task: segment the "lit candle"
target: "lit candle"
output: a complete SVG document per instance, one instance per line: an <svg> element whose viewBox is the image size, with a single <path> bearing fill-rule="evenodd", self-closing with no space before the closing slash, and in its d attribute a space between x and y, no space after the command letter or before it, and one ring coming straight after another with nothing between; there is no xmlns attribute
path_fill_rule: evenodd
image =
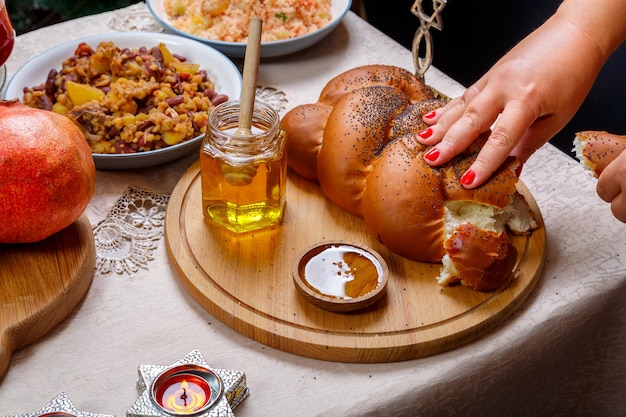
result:
<svg viewBox="0 0 626 417"><path fill-rule="evenodd" d="M180 365L162 372L153 382L151 391L154 403L168 413L176 415L188 415L208 410L222 394L222 383L218 376L206 368L195 365Z"/></svg>
<svg viewBox="0 0 626 417"><path fill-rule="evenodd" d="M171 376L159 386L156 392L156 400L162 407L168 411L184 414L191 413L201 410L207 403L211 396L210 388L207 382L203 379L195 375L183 373Z"/></svg>

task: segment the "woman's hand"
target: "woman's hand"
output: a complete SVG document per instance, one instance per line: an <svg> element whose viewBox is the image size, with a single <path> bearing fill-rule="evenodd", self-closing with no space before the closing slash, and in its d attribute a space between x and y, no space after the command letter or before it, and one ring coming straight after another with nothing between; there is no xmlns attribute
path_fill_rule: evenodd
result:
<svg viewBox="0 0 626 417"><path fill-rule="evenodd" d="M615 217L621 221L626 223L626 151L623 151L617 158L606 167L598 178L597 187L597 193L603 200L611 204L611 210Z"/></svg>
<svg viewBox="0 0 626 417"><path fill-rule="evenodd" d="M424 121L432 126L417 134L419 142L435 146L425 156L425 160L434 167L446 162L466 148L480 134L492 128L489 138L473 164L463 176L461 182L466 188L473 188L483 184L510 154L523 162L566 124L581 105L606 59L619 44L615 39L623 39L626 26L623 22L619 22L625 29L616 32L613 38L594 32L588 31L587 27L610 15L609 11L598 9L598 16L586 14L589 8L576 8L577 0L569 0L547 22L528 36L501 59L479 80L460 97L453 100L444 107L424 116ZM626 8L626 0L621 2Z"/></svg>

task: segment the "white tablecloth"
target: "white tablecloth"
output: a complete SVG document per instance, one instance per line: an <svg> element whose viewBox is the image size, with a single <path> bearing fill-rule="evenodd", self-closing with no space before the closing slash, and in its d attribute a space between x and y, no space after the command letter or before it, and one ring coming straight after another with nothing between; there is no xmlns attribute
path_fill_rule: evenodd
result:
<svg viewBox="0 0 626 417"><path fill-rule="evenodd" d="M170 269L163 239L155 240L153 258L133 273L97 273L85 300L72 314L44 338L14 353L8 372L0 382L0 416L35 412L58 394L65 391L79 411L122 417L137 399L137 366L144 364L169 365L196 348L201 351L211 366L245 371L251 395L235 409L236 416L449 416L626 415L626 226L613 217L608 206L595 195L595 181L577 162L547 144L526 163L522 178L539 204L547 229L547 259L540 281L521 309L487 335L455 350L417 360L380 364L343 364L304 358L267 347L233 331L202 309L184 290ZM336 30L320 43L300 53L261 61L258 84L284 91L289 107L315 101L322 86L338 72L363 64L392 64L413 70L411 53L350 12ZM128 9L78 19L19 36L7 65L9 76L34 55L66 40L117 30L156 27L142 3ZM134 171L97 171L96 195L86 213L94 226L105 220L130 185L168 195L196 155L156 168ZM432 67L425 80L444 94L455 97L464 89Z"/></svg>

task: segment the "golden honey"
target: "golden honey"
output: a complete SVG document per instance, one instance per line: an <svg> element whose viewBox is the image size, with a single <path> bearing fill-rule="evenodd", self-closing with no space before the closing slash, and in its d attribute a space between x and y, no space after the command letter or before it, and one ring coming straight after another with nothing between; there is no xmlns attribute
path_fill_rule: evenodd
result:
<svg viewBox="0 0 626 417"><path fill-rule="evenodd" d="M340 299L348 299L361 297L375 290L382 281L384 273L383 268L379 261L369 252L356 246L341 244L331 244L321 246L308 253L301 264L300 274L304 277L304 281L307 286L319 294L334 297Z"/></svg>
<svg viewBox="0 0 626 417"><path fill-rule="evenodd" d="M271 107L259 102L255 103L250 135L236 135L239 112L239 102L235 101L221 104L213 109L209 116L209 125L200 152L202 195L202 206L204 217L237 233L253 231L278 224L282 221L284 210L287 166L285 152L285 132L281 129L279 115Z"/></svg>

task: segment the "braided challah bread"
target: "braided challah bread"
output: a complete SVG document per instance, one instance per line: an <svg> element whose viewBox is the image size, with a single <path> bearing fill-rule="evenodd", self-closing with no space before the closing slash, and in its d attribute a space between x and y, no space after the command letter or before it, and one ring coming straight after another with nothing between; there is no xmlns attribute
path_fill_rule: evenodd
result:
<svg viewBox="0 0 626 417"><path fill-rule="evenodd" d="M287 133L288 163L292 170L310 180L318 182L327 198L351 214L363 218L368 229L390 250L409 259L426 262L444 262L438 282L443 285L459 282L475 290L492 290L500 287L510 275L517 260L517 250L509 241L505 226L517 233L527 233L537 226L526 201L516 190L518 161L511 158L481 187L471 190L460 186L460 177L468 168L487 138L487 134L482 135L464 152L445 165L435 169L424 162L423 155L430 148L416 141L415 134L426 127L421 115L445 104L443 100L435 98L433 91L408 71L394 66L372 65L352 69L330 80L321 92L317 103L300 105L290 110L283 119L283 127Z"/></svg>

